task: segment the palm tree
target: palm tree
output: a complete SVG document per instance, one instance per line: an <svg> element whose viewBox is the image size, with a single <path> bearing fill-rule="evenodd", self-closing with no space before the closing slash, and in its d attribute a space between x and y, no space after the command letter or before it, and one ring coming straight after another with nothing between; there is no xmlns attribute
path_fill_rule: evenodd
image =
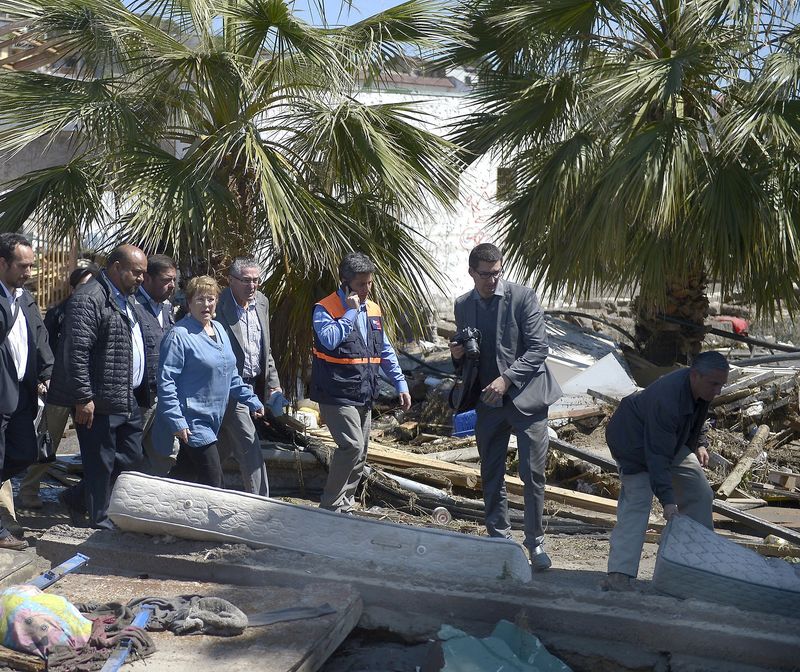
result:
<svg viewBox="0 0 800 672"><path fill-rule="evenodd" d="M465 0L460 10L467 18L473 43L452 47L448 58L477 67L480 77L475 113L462 119L454 136L469 159L492 152L513 169L513 185L496 218L510 262L527 278L555 293L574 297L596 291L637 291L638 334L644 354L657 363L683 361L700 348L707 305L705 289L709 279L721 284L723 293L736 289L764 315L782 307L795 311L799 306L795 283L800 276L800 171L800 37L793 0L624 0L528 0L510 3L500 0ZM691 322L698 326L685 329L661 320L662 314Z"/></svg>
<svg viewBox="0 0 800 672"><path fill-rule="evenodd" d="M418 126L418 114L409 105L362 105L355 98L363 78L379 76L384 63L411 48L428 49L458 28L434 1L413 0L348 27L314 27L293 14L293 0L143 0L127 6L118 0L1 0L0 10L28 26L23 39L48 45L58 57L45 72L8 71L0 73L0 152L6 160L35 140L70 137L72 157L67 163L25 174L0 195L0 230L16 230L32 220L54 237L102 232L109 244L122 240L174 255L188 272L220 271L234 255L256 252L269 275L265 288L280 319L274 320L276 355L289 382L305 360L310 344L310 309L316 299L335 286L334 273L340 257L358 248L376 260L379 286L391 323L399 317L419 328L430 284L442 282L434 262L424 251L410 224L434 203L449 206L459 176L452 145Z"/></svg>

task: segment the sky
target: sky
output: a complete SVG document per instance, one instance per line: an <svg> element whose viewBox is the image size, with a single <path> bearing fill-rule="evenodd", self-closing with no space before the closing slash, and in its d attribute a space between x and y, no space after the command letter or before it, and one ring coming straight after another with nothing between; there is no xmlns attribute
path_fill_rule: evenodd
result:
<svg viewBox="0 0 800 672"><path fill-rule="evenodd" d="M329 24L341 24L348 25L359 21L369 16L399 4L405 0L353 0L349 9L346 4L338 0L324 0L327 19ZM314 23L319 23L316 19L317 15L314 0L296 0L295 9L303 20ZM309 14L309 6L314 8Z"/></svg>

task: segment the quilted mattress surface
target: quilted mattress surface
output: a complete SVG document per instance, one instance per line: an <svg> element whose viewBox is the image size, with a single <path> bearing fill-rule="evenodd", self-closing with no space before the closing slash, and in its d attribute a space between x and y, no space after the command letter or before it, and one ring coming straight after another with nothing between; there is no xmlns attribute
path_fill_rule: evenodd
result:
<svg viewBox="0 0 800 672"><path fill-rule="evenodd" d="M748 610L764 611L800 618L800 566L790 564L780 559L764 557L755 552L722 537L686 516L673 516L662 534L653 580L655 587L662 592L681 598L693 598L729 604Z"/></svg>
<svg viewBox="0 0 800 672"><path fill-rule="evenodd" d="M249 494L129 472L124 472L116 481L109 508L109 518L122 530L156 535L168 534L187 539L238 542L257 547L275 547L354 562L360 567L391 568L427 576L440 576L456 583L460 577L473 581L478 578L527 582L531 579L530 565L522 547L512 541L479 537L442 530L401 525L341 514Z"/></svg>

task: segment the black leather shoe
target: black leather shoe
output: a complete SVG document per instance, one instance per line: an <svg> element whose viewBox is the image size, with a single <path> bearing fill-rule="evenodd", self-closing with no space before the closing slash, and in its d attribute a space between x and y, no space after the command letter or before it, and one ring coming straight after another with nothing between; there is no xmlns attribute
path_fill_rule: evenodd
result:
<svg viewBox="0 0 800 672"><path fill-rule="evenodd" d="M28 547L28 543L24 539L19 539L11 535L1 538L0 539L0 549L15 550L22 550Z"/></svg>
<svg viewBox="0 0 800 672"><path fill-rule="evenodd" d="M552 565L552 561L544 549L543 545L539 545L529 550L531 566L534 572L548 570Z"/></svg>

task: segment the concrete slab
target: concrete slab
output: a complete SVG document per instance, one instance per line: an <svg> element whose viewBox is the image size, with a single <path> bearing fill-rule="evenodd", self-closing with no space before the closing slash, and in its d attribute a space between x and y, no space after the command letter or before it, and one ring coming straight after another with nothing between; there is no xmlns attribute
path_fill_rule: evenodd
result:
<svg viewBox="0 0 800 672"><path fill-rule="evenodd" d="M45 566L41 564L35 550L31 549L27 549L20 551L16 551L4 549L0 549L0 590L13 585L24 583L34 576L47 569L49 565Z"/></svg>
<svg viewBox="0 0 800 672"><path fill-rule="evenodd" d="M117 575L79 575L68 575L57 584L57 592L74 602L126 602L135 597L150 596L166 597L195 594L220 597L231 602L248 614L294 607L317 607L327 603L337 610L336 614L301 620L249 628L240 636L227 638L196 635L179 637L169 633L151 633L158 649L153 656L124 667L131 670L157 670L161 672L199 672L207 670L258 670L264 672L312 672L318 669L348 635L360 618L362 603L357 591L347 584L309 583L302 588L290 588L274 586L246 587L202 582L130 578Z"/></svg>
<svg viewBox="0 0 800 672"><path fill-rule="evenodd" d="M684 656L713 661L716 669L737 669L738 664L776 670L795 670L800 641L796 620L765 614L754 615L732 607L645 593L604 593L594 586L601 575L595 573L588 579L576 571L549 572L526 585L510 585L488 581L448 581L419 574L413 577L375 572L369 565L338 562L309 555L234 545L220 547L202 543L109 532L83 533L64 526L50 531L39 540L39 552L55 563L79 551L91 556L95 564L132 572L262 586L304 587L312 577L315 582L350 583L359 590L364 604L360 627L389 630L408 638L432 637L445 622L477 635L486 635L500 618L524 624L546 644L555 636L572 635L609 644L604 650L638 651L643 655ZM558 656L569 659L563 650ZM630 669L621 664L614 669Z"/></svg>

